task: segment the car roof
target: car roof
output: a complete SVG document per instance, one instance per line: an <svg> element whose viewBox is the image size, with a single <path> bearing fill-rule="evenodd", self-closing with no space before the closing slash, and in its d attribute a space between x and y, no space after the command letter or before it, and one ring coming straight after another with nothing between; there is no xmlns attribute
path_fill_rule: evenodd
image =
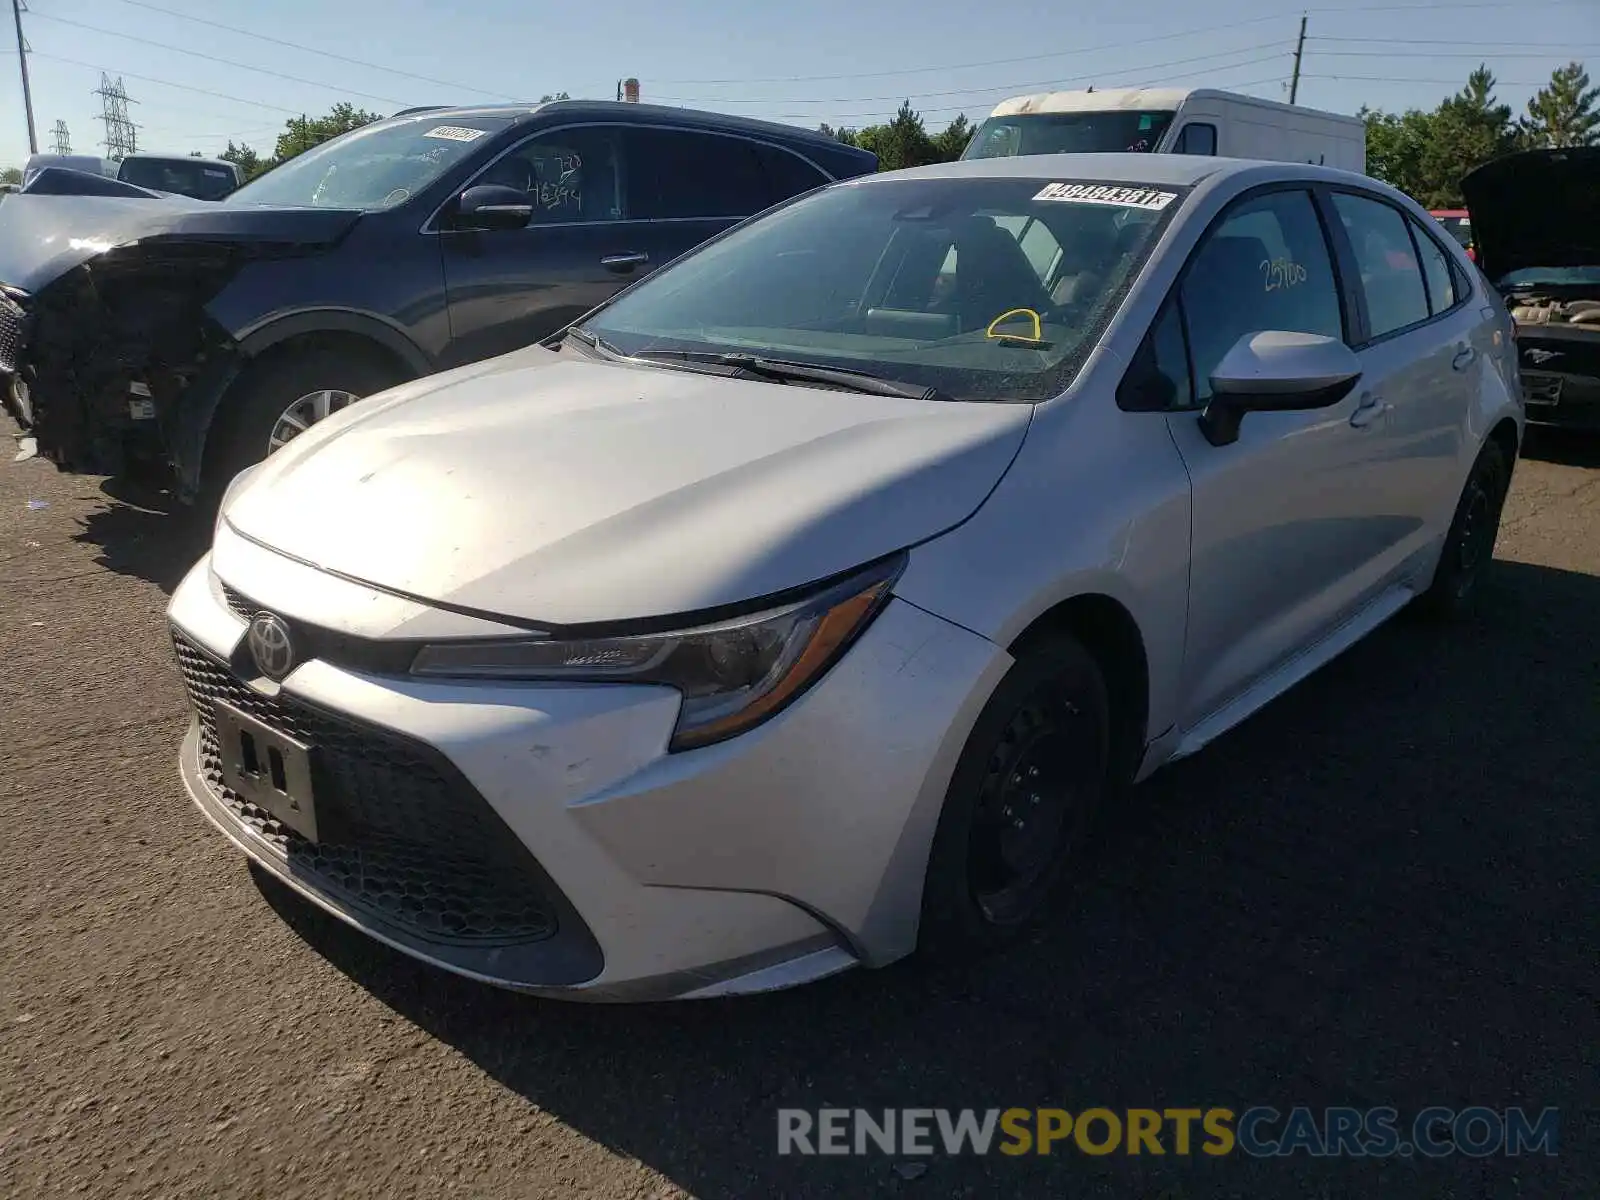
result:
<svg viewBox="0 0 1600 1200"><path fill-rule="evenodd" d="M536 114L556 114L569 118L616 120L623 118L663 124L682 122L713 129L762 134L787 140L822 144L847 154L853 153L865 156L868 152L841 142L821 132L793 125L704 110L620 101L588 100L557 100L540 103L447 107L421 107L399 111L393 117L414 117L426 113L437 116L501 118L519 122Z"/></svg>
<svg viewBox="0 0 1600 1200"><path fill-rule="evenodd" d="M133 160L177 162L190 162L206 165L232 168L233 164L227 160L174 153L134 152L124 156L120 161L125 162Z"/></svg>

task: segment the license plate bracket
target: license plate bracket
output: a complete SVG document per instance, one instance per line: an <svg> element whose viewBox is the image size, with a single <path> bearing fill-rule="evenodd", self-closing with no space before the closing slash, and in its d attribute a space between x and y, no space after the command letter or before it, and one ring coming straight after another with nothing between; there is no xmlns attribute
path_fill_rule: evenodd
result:
<svg viewBox="0 0 1600 1200"><path fill-rule="evenodd" d="M246 800L269 813L281 823L315 845L320 840L313 782L313 747L279 731L221 701L214 701L214 716L220 752L223 783Z"/></svg>

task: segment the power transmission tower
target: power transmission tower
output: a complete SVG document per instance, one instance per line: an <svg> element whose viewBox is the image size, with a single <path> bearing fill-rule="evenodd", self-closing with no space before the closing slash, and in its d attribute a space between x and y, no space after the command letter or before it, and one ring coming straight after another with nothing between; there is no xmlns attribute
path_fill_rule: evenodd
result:
<svg viewBox="0 0 1600 1200"><path fill-rule="evenodd" d="M72 151L69 130L64 120L57 118L52 133L53 140L52 152L59 155L70 155Z"/></svg>
<svg viewBox="0 0 1600 1200"><path fill-rule="evenodd" d="M26 117L30 155L38 152L28 69L27 56L30 48L25 39L22 27L21 16L24 6L21 0L12 0L17 46L20 68L24 106Z"/></svg>
<svg viewBox="0 0 1600 1200"><path fill-rule="evenodd" d="M102 73L101 86L93 94L102 97L102 120L106 130L104 144L109 158L119 159L137 151L136 127L128 115L128 104L135 101L130 101L120 76L114 83L107 74Z"/></svg>

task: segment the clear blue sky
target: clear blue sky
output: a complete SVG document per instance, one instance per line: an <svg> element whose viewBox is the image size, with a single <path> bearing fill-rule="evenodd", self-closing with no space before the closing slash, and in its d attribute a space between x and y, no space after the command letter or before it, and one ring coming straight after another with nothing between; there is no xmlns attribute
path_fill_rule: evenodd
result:
<svg viewBox="0 0 1600 1200"><path fill-rule="evenodd" d="M66 121L75 153L100 152L100 70L123 77L142 149L217 153L233 138L269 153L285 118L347 100L382 114L412 104L535 99L547 91L610 99L620 76L638 76L646 101L691 105L805 124L863 125L886 118L908 96L935 129L961 111L978 118L1005 95L1063 87L1173 83L1224 87L1284 99L1300 13L1310 14L1300 102L1337 111L1434 105L1484 59L1500 78L1499 96L1520 112L1534 88L1569 58L1588 60L1600 80L1600 0L1518 0L1506 3L1336 0L1305 9L1271 0L1145 0L1074 5L1057 0L1003 0L988 8L946 0L700 0L670 5L653 0L550 4L544 0L474 0L469 4L395 0L31 0L25 17L40 148L48 151L55 121ZM28 150L8 0L0 0L0 166L20 164ZM327 50L337 59L282 43Z"/></svg>

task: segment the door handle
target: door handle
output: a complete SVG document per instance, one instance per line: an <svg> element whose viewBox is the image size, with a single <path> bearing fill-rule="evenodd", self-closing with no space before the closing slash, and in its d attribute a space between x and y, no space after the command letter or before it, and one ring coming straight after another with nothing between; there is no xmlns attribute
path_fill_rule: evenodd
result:
<svg viewBox="0 0 1600 1200"><path fill-rule="evenodd" d="M1362 395L1356 408L1349 419L1350 426L1359 428L1367 427L1388 411L1389 406L1374 394L1369 392Z"/></svg>
<svg viewBox="0 0 1600 1200"><path fill-rule="evenodd" d="M601 265L614 272L625 273L640 265L648 263L650 257L644 252L627 252L603 257L600 261Z"/></svg>
<svg viewBox="0 0 1600 1200"><path fill-rule="evenodd" d="M1477 356L1477 350L1468 344L1460 347L1452 360L1452 369L1459 371L1464 370L1474 362Z"/></svg>

